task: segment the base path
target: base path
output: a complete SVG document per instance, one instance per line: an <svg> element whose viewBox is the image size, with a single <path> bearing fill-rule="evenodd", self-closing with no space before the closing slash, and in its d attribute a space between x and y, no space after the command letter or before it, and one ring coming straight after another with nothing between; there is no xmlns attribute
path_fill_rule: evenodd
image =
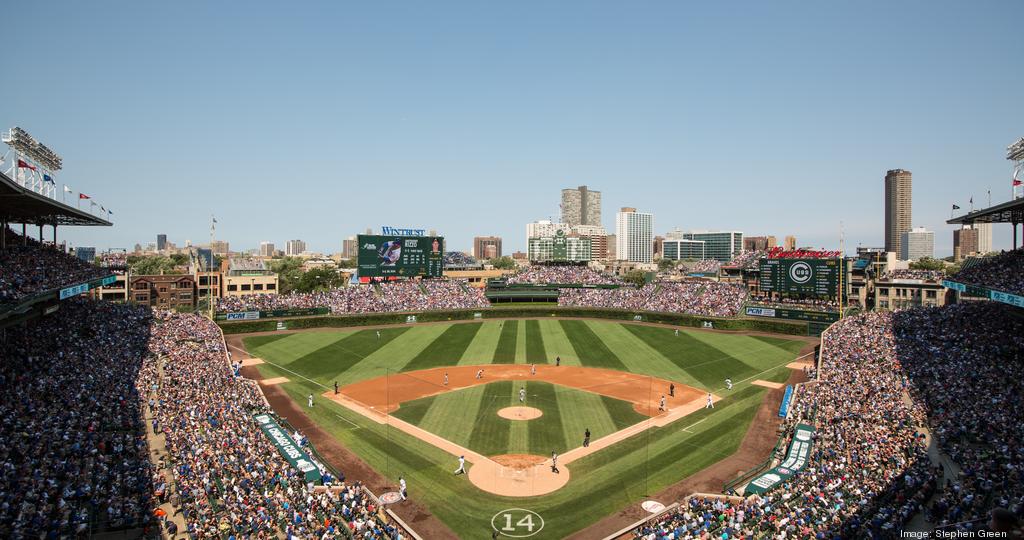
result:
<svg viewBox="0 0 1024 540"><path fill-rule="evenodd" d="M679 382L614 370L573 366L538 365L532 374L530 365L489 364L480 366L455 366L392 374L347 385L336 394L331 389L321 395L379 423L386 423L457 457L462 456L472 465L468 472L468 479L481 490L498 495L513 497L530 497L550 493L566 485L570 478L569 464L577 460L651 428L663 426L705 407L707 393ZM590 446L572 449L559 456L557 473L552 470L550 457L527 455L484 456L391 415L404 402L469 387L504 380L537 380L607 396L632 403L635 410L650 418L591 442ZM498 415L517 420L527 420L539 416L540 411L531 407L514 406L500 410ZM659 410L661 395L665 395L667 411ZM675 386L673 396L668 396L670 384ZM721 399L712 395L714 401Z"/></svg>
<svg viewBox="0 0 1024 540"><path fill-rule="evenodd" d="M662 395L666 395L666 405L670 410L706 396L705 392L675 381L609 369L571 366L536 365L536 375L531 374L530 364L488 364L473 366L454 366L391 374L354 383L340 388L340 395L376 412L389 414L398 409L401 403L450 391L502 380L537 380L607 396L632 403L638 412L647 416L659 416L659 400ZM668 396L670 384L675 384L675 396ZM336 398L332 393L325 393L325 397ZM483 373L481 378L475 377L481 369ZM443 384L447 372L448 384Z"/></svg>

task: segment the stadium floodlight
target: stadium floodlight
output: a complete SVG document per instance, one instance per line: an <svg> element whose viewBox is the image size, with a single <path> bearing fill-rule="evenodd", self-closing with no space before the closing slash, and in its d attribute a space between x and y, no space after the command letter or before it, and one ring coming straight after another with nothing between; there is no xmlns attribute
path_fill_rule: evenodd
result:
<svg viewBox="0 0 1024 540"><path fill-rule="evenodd" d="M1007 147L1007 160L1014 161L1024 161L1024 136Z"/></svg>
<svg viewBox="0 0 1024 540"><path fill-rule="evenodd" d="M62 158L55 152L46 146L40 143L22 128L15 126L8 131L2 138L3 142L7 144L18 153L42 166L44 168L50 171L58 171L62 169Z"/></svg>

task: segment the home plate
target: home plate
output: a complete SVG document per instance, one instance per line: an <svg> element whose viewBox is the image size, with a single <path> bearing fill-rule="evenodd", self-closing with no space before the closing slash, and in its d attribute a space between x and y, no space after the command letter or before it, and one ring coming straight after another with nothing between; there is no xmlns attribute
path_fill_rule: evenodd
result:
<svg viewBox="0 0 1024 540"><path fill-rule="evenodd" d="M644 510L650 513L654 514L658 513L662 511L666 508L665 505L659 502L651 500L642 502L641 506Z"/></svg>

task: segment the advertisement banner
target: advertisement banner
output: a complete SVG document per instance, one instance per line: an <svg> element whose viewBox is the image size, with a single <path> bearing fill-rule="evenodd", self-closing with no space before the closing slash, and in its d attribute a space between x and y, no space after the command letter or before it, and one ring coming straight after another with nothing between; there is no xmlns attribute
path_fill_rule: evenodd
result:
<svg viewBox="0 0 1024 540"><path fill-rule="evenodd" d="M294 467L305 474L306 482L319 483L321 475L317 466L312 462L308 456L280 426L273 417L267 414L259 414L254 417L263 432L286 460Z"/></svg>
<svg viewBox="0 0 1024 540"><path fill-rule="evenodd" d="M62 300L88 292L89 288L88 282L81 284L66 288L60 290L59 299Z"/></svg>
<svg viewBox="0 0 1024 540"><path fill-rule="evenodd" d="M745 490L745 495L765 493L790 478L805 467L811 452L814 432L814 427L804 424L797 424L786 458L781 464L754 478L747 486Z"/></svg>
<svg viewBox="0 0 1024 540"><path fill-rule="evenodd" d="M245 312L235 312L226 314L226 320L230 321L251 320L258 320L260 317L260 311L247 311Z"/></svg>
<svg viewBox="0 0 1024 540"><path fill-rule="evenodd" d="M771 308L747 307L745 310L746 315L751 316L770 317L774 318L776 314L775 310Z"/></svg>

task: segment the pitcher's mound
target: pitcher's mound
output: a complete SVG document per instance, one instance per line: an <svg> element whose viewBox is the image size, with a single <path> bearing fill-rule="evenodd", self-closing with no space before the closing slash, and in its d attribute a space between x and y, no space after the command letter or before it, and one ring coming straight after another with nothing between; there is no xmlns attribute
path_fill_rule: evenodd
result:
<svg viewBox="0 0 1024 540"><path fill-rule="evenodd" d="M490 459L503 466L518 469L527 469L537 465L543 464L547 459L541 456L525 454L507 454L503 455L494 456Z"/></svg>
<svg viewBox="0 0 1024 540"><path fill-rule="evenodd" d="M544 413L540 410L532 407L520 406L514 406L501 409L497 413L500 417L512 420L530 420L538 418Z"/></svg>

